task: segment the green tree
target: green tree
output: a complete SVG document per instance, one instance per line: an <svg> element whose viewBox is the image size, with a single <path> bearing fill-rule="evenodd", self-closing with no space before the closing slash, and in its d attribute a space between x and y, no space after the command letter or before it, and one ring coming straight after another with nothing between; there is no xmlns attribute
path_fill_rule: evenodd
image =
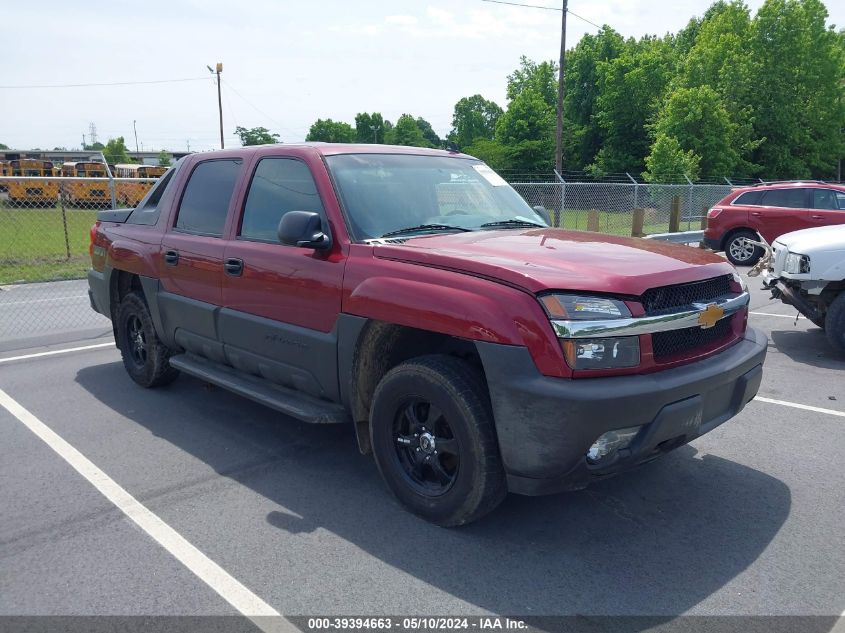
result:
<svg viewBox="0 0 845 633"><path fill-rule="evenodd" d="M107 163L112 164L128 163L132 162L128 155L128 151L125 142L124 137L121 136L116 138L110 138L102 150L102 153Z"/></svg>
<svg viewBox="0 0 845 633"><path fill-rule="evenodd" d="M334 121L331 119L318 119L310 128L305 140L308 141L317 141L339 143L351 143L355 141L356 137L356 130L350 125L344 122Z"/></svg>
<svg viewBox="0 0 845 633"><path fill-rule="evenodd" d="M87 144L82 147L86 151L103 151L106 146L99 142L96 142L92 144Z"/></svg>
<svg viewBox="0 0 845 633"><path fill-rule="evenodd" d="M540 95L547 105L556 109L557 97L557 64L551 60L537 63L523 55L520 59L520 66L507 77L507 97L511 102L524 91L532 90Z"/></svg>
<svg viewBox="0 0 845 633"><path fill-rule="evenodd" d="M659 114L654 129L655 137L665 136L678 142L681 148L692 151L699 159L698 165L701 173L708 176L727 176L737 174L740 163L738 126L733 123L718 94L713 88L705 85L694 88L680 88L671 93Z"/></svg>
<svg viewBox="0 0 845 633"><path fill-rule="evenodd" d="M529 170L550 170L553 163L555 120L555 110L545 100L540 92L530 88L522 91L512 100L506 112L499 118L496 128L496 139L503 147L508 168L517 168Z"/></svg>
<svg viewBox="0 0 845 633"><path fill-rule="evenodd" d="M398 118L394 132L394 138L392 142L398 145L424 147L429 147L431 146L424 136L415 118L409 114L403 114Z"/></svg>
<svg viewBox="0 0 845 633"><path fill-rule="evenodd" d="M727 2L721 0L711 6L699 24L695 41L682 63L675 85L688 88L706 87L716 92L730 120L732 131L731 145L737 155L730 172L724 172L720 175L750 176L759 171L759 167L751 162L753 152L762 142L754 139L753 109L749 103L749 97L755 89L757 79L752 73L750 52L751 30L751 17L748 8L739 0ZM709 174L712 167L707 151L687 142L679 136L682 146L699 151L702 157L702 173ZM708 133L705 128L701 127L701 135Z"/></svg>
<svg viewBox="0 0 845 633"><path fill-rule="evenodd" d="M617 58L598 64L598 83L599 93L596 99L594 119L601 131L603 144L591 166L593 170L606 173L639 172L644 168L644 157L650 152L650 136L645 124L655 116L661 99L672 75L675 59L671 43L663 39L647 36L629 47Z"/></svg>
<svg viewBox="0 0 845 633"><path fill-rule="evenodd" d="M765 173L774 178L830 177L835 174L837 161L843 154L843 141L841 129L845 123L843 111L843 37L827 24L827 12L820 0L766 0L752 20L749 61L751 75L754 79L754 89L749 92L748 101L754 112L754 129L756 137L764 139L754 153L754 161L764 167Z"/></svg>
<svg viewBox="0 0 845 633"><path fill-rule="evenodd" d="M0 143L0 150L6 150L11 149L6 144Z"/></svg>
<svg viewBox="0 0 845 633"><path fill-rule="evenodd" d="M429 122L421 117L417 117L416 122L424 137L431 147L441 147L443 143L442 139L438 136Z"/></svg>
<svg viewBox="0 0 845 633"><path fill-rule="evenodd" d="M389 120L385 119L383 122L383 142L386 144L395 144L395 128L393 124Z"/></svg>
<svg viewBox="0 0 845 633"><path fill-rule="evenodd" d="M660 132L652 146L650 154L646 157L645 162L647 169L642 175L647 182L668 183L685 183L687 177L695 181L699 176L699 157L693 152L682 148L677 138Z"/></svg>
<svg viewBox="0 0 845 633"><path fill-rule="evenodd" d="M471 146L479 140L493 140L495 133L496 124L503 111L495 102L486 99L477 93L476 95L462 98L455 104L452 122L452 129L449 135L449 140L455 143L461 148L466 148Z"/></svg>
<svg viewBox="0 0 845 633"><path fill-rule="evenodd" d="M279 134L271 133L266 127L256 127L248 129L240 126L236 126L235 133L240 139L242 146L249 146L267 144L274 144L279 142Z"/></svg>
<svg viewBox="0 0 845 633"><path fill-rule="evenodd" d="M467 147L461 147L461 151L466 154L473 156L481 160L496 170L508 168L510 160L503 145L495 140L483 138L477 138L473 144Z"/></svg>
<svg viewBox="0 0 845 633"><path fill-rule="evenodd" d="M165 150L163 148L158 155L158 162L159 166L167 167L171 166L172 162L172 155Z"/></svg>
<svg viewBox="0 0 845 633"><path fill-rule="evenodd" d="M626 49L626 43L620 34L606 25L595 35L585 34L575 47L567 53L566 72L566 89L564 105L565 128L564 143L566 165L573 169L582 169L593 162L604 141L603 130L595 123L596 100L599 94L598 83L598 68L600 63L605 63L617 58Z"/></svg>
<svg viewBox="0 0 845 633"><path fill-rule="evenodd" d="M369 113L364 112L356 114L355 119L356 143L385 143L386 123L381 114L377 112Z"/></svg>

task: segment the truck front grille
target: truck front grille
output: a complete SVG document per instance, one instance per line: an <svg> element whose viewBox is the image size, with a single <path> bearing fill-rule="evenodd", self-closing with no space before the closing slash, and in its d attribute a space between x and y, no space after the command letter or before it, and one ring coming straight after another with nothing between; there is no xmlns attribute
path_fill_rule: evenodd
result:
<svg viewBox="0 0 845 633"><path fill-rule="evenodd" d="M697 326L683 329L661 332L652 335L652 344L655 362L661 362L722 342L727 342L733 335L731 324L732 317L720 319L713 327L706 329Z"/></svg>
<svg viewBox="0 0 845 633"><path fill-rule="evenodd" d="M711 328L704 329L698 326L652 334L652 344L655 363L671 362L700 355L701 351L723 343L727 344L735 338L731 324L733 318L724 318ZM721 296L732 294L731 275L723 275L702 281L655 288L647 290L641 298L646 314L650 316L661 315L691 308L693 303L709 303Z"/></svg>
<svg viewBox="0 0 845 633"><path fill-rule="evenodd" d="M724 275L703 281L653 288L646 291L641 298L646 315L658 315L673 312L683 308L691 306L692 303L701 302L705 303L732 292L730 284L732 275Z"/></svg>

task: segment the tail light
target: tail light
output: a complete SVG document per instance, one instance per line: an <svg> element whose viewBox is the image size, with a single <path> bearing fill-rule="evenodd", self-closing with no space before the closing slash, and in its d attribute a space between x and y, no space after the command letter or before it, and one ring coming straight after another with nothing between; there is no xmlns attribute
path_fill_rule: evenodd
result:
<svg viewBox="0 0 845 633"><path fill-rule="evenodd" d="M97 234L100 223L98 219L92 226L89 232L89 256L93 257L93 251Z"/></svg>
<svg viewBox="0 0 845 633"><path fill-rule="evenodd" d="M723 210L722 208L717 207L713 207L708 210L707 214L707 218L709 219L713 219L719 216Z"/></svg>

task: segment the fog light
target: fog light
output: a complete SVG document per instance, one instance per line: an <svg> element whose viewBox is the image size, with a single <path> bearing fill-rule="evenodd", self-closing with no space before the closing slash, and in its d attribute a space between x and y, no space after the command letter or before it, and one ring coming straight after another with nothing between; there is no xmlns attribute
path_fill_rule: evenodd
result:
<svg viewBox="0 0 845 633"><path fill-rule="evenodd" d="M601 435L589 449L586 454L588 461L592 463L596 463L621 449L628 447L642 426L635 426L609 431Z"/></svg>

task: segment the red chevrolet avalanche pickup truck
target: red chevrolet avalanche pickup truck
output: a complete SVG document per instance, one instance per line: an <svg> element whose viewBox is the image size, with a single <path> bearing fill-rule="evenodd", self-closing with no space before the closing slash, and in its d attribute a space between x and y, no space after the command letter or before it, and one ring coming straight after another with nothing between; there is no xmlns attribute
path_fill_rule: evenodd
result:
<svg viewBox="0 0 845 633"><path fill-rule="evenodd" d="M550 228L545 210L531 207L486 164L457 152L371 145L267 145L190 155L171 168L135 209L101 212L91 232L90 300L94 309L110 318L126 370L140 386L167 384L182 371L310 423L353 423L361 452L372 452L383 479L402 504L433 523L450 526L473 521L493 509L507 493L540 494L575 489L653 459L697 437L736 415L759 389L767 340L747 325L748 294L742 280L725 260L701 250L649 241Z"/></svg>

